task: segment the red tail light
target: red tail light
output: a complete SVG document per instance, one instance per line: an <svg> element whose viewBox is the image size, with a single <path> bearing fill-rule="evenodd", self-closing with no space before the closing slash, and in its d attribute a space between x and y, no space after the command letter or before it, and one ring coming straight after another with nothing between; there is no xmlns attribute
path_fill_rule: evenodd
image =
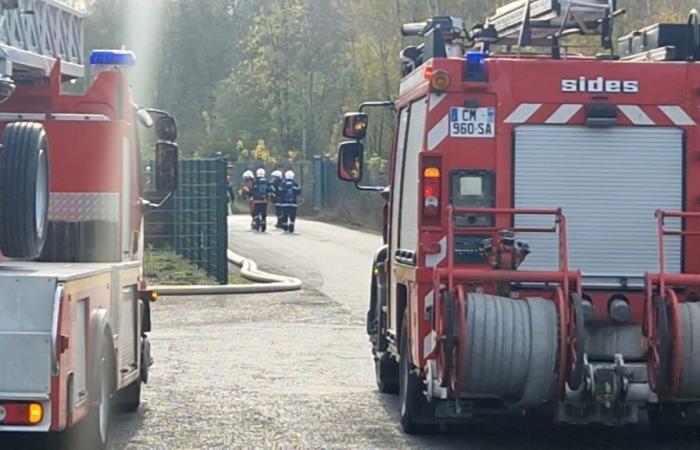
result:
<svg viewBox="0 0 700 450"><path fill-rule="evenodd" d="M44 415L44 410L42 405L38 403L5 403L0 405L2 416L0 424L5 425L17 425L21 426L38 424L42 422Z"/></svg>
<svg viewBox="0 0 700 450"><path fill-rule="evenodd" d="M424 216L429 216L433 217L440 215L441 199L441 172L439 168L435 167L426 167L423 172L423 212Z"/></svg>

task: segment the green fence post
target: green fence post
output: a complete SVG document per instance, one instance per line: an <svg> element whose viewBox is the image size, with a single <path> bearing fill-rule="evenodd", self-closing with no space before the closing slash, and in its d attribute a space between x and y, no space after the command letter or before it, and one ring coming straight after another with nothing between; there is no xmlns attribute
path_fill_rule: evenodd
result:
<svg viewBox="0 0 700 450"><path fill-rule="evenodd" d="M218 227L219 231L217 235L218 239L215 248L218 254L219 268L219 282L222 284L228 284L229 273L228 266L228 258L227 254L228 250L228 198L226 181L227 171L227 163L225 159L221 159L218 164L219 170L217 176L218 183L217 187L219 202L218 215Z"/></svg>

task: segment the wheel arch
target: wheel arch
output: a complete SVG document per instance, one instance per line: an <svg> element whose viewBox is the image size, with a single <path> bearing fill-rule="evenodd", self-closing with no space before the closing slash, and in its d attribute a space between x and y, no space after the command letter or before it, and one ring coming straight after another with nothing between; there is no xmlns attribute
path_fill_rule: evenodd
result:
<svg viewBox="0 0 700 450"><path fill-rule="evenodd" d="M106 342L112 370L112 382L116 385L118 379L116 357L117 354L114 343L114 338L111 325L109 319L109 312L105 309L97 309L90 314L89 327L89 352L88 375L89 397L91 404L94 400L94 392L97 381L96 377L100 372L100 357L99 352L103 342Z"/></svg>

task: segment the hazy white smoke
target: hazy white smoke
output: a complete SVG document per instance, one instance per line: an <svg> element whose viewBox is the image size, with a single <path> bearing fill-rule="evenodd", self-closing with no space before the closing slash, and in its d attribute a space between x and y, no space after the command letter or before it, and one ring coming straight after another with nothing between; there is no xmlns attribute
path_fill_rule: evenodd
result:
<svg viewBox="0 0 700 450"><path fill-rule="evenodd" d="M149 105L153 100L156 87L157 72L160 62L162 39L163 9L165 0L128 0L129 7L125 10L128 17L126 25L126 37L127 49L135 52L137 59L137 67L131 71L130 76L134 89L137 102L144 105Z"/></svg>

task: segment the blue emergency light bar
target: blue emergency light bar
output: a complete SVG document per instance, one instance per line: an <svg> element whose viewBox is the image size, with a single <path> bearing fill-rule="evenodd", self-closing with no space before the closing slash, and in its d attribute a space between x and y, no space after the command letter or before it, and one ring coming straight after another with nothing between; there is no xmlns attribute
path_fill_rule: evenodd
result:
<svg viewBox="0 0 700 450"><path fill-rule="evenodd" d="M481 51L470 51L465 54L466 61L467 81L487 81L486 66L486 54Z"/></svg>
<svg viewBox="0 0 700 450"><path fill-rule="evenodd" d="M130 51L118 50L94 50L91 54L90 63L92 65L121 66L132 67L136 65L136 57L134 53Z"/></svg>

